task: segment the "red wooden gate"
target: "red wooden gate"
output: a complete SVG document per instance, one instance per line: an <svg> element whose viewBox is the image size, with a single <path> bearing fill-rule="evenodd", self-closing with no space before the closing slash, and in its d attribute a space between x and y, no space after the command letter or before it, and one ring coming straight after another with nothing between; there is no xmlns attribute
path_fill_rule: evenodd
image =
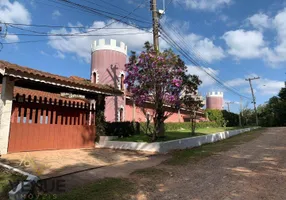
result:
<svg viewBox="0 0 286 200"><path fill-rule="evenodd" d="M37 101L36 97L32 100L31 95L27 98L17 96L16 100L13 103L10 134L8 152L10 153L14 152L44 150L65 149L88 148L94 147L95 135L95 126L94 119L90 120L90 116L94 116L95 111L94 108L96 106L76 101L69 101L46 99L42 100L40 97Z"/></svg>

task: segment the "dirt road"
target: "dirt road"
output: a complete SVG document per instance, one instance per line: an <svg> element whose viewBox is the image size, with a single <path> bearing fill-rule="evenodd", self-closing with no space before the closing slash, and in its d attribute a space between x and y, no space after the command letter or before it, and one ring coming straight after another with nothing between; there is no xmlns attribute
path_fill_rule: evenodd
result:
<svg viewBox="0 0 286 200"><path fill-rule="evenodd" d="M258 199L277 200L286 200L286 128L270 128L262 131L261 135L255 139L235 147L228 151L202 159L197 162L192 162L183 166L175 166L169 167L164 165L160 168L173 174L166 178L155 180L156 184L153 188L148 187L144 179L140 181L142 185L140 195L137 196L137 199L183 199L206 200L254 200Z"/></svg>

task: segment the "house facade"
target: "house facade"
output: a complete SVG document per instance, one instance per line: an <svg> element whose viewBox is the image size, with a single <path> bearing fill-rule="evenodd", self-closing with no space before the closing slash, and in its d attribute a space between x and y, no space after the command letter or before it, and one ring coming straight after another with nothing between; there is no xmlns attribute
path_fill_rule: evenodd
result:
<svg viewBox="0 0 286 200"><path fill-rule="evenodd" d="M122 95L121 91L110 86L101 84L93 84L89 81L78 79L65 77L9 63L10 62L0 61L0 78L1 88L0 111L0 154L10 153L24 151L51 150L60 149L93 148L96 134L95 130L95 119L97 110L103 102L105 96L111 96Z"/></svg>
<svg viewBox="0 0 286 200"><path fill-rule="evenodd" d="M144 106L146 112L145 113L142 111L142 107L135 105L132 99L132 94L126 91L124 83L124 79L126 75L125 69L125 65L128 61L127 56L127 47L125 43L119 42L113 39L109 40L101 39L92 43L91 54L91 81L94 83L100 83L110 85L121 90L125 94L119 97L106 97L106 103L105 116L107 121L115 122L122 121L132 121L143 122L147 121L147 118L152 119L152 115L154 110L153 105L149 103L145 103ZM176 110L171 108L167 108L168 112L173 113L166 120L166 122L185 122L190 121L189 114L190 116L190 112L184 109ZM205 120L203 110L201 110L197 113L198 121Z"/></svg>

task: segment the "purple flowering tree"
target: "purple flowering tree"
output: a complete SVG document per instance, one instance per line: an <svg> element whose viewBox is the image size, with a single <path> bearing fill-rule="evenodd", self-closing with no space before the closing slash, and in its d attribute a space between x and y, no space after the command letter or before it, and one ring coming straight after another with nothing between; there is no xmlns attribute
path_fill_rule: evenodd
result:
<svg viewBox="0 0 286 200"><path fill-rule="evenodd" d="M164 136L164 121L169 117L171 113L167 112L170 108L179 109L181 100L180 95L183 88L183 77L185 77L186 67L182 60L170 50L167 50L163 52L156 52L149 46L145 44L146 51L143 51L138 57L133 51L128 64L126 64L126 69L127 75L125 79L125 83L127 86L127 90L131 92L135 101L136 105L142 106L143 112L146 113L142 105L147 102L153 103L154 107L154 111L152 114L154 125L154 130L152 134L152 140L155 141L158 136Z"/></svg>

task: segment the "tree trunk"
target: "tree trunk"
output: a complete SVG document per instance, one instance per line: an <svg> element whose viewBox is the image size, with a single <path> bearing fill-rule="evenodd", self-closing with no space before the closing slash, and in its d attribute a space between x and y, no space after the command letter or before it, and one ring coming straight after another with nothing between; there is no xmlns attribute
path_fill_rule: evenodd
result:
<svg viewBox="0 0 286 200"><path fill-rule="evenodd" d="M196 125L196 112L193 113L195 114L191 116L192 124L192 135L195 135Z"/></svg>

